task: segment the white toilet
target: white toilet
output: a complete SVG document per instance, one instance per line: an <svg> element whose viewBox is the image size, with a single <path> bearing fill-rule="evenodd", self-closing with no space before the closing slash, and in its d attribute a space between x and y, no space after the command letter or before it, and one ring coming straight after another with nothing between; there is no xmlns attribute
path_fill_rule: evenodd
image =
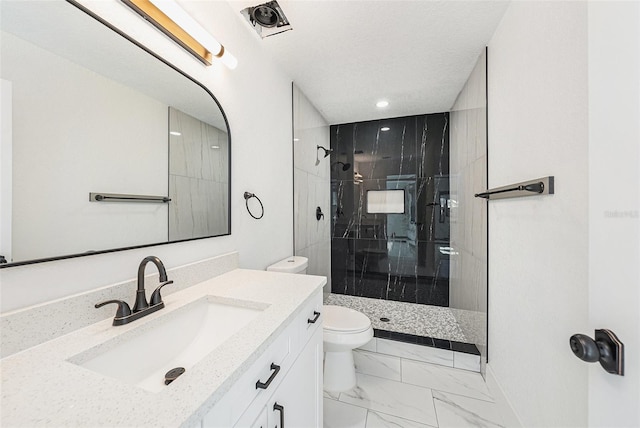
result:
<svg viewBox="0 0 640 428"><path fill-rule="evenodd" d="M370 320L367 316L355 310L344 307L329 305L323 305L323 342L325 355L324 364L324 389L333 392L346 391L356 386L355 369L352 350L369 342L373 337L373 331ZM268 271L303 274L307 274L308 258L297 256L292 256L268 267Z"/></svg>

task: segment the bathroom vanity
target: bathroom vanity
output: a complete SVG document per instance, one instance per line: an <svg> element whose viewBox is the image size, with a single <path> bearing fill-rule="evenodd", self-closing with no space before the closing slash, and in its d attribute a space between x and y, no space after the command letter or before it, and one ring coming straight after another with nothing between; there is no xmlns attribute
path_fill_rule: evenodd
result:
<svg viewBox="0 0 640 428"><path fill-rule="evenodd" d="M112 326L112 317L6 357L0 360L2 379L2 410L0 426L164 426L241 427L322 426L322 288L326 281L324 277L235 269L163 297L166 308L124 326ZM184 372L166 386L164 374L177 366L185 367ZM36 323L43 312L34 307L27 309ZM4 318L3 327L9 325L12 319Z"/></svg>

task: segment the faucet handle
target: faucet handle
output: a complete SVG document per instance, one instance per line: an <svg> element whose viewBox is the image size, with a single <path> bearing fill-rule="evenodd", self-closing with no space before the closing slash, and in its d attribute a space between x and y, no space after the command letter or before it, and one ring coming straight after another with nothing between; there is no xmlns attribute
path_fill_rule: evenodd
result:
<svg viewBox="0 0 640 428"><path fill-rule="evenodd" d="M166 285L173 284L173 280L169 280L162 283L154 290L151 296L150 300L149 305L152 306L162 303L162 298L160 292L161 288L162 288Z"/></svg>
<svg viewBox="0 0 640 428"><path fill-rule="evenodd" d="M99 308L108 304L117 304L118 308L116 312L115 319L123 318L132 314L130 307L126 302L119 300L109 300L95 304L95 308Z"/></svg>

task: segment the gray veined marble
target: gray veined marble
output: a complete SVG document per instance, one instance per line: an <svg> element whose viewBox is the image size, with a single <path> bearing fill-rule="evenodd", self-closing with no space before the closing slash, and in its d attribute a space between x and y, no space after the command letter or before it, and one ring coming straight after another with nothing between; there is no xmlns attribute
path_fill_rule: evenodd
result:
<svg viewBox="0 0 640 428"><path fill-rule="evenodd" d="M492 403L437 391L433 391L433 396L439 423L439 427L443 428L466 427L493 428L499 428L504 426L496 405Z"/></svg>
<svg viewBox="0 0 640 428"><path fill-rule="evenodd" d="M171 200L169 204L169 240L177 240L220 235L229 233L228 204L228 155L229 151L227 133L221 130L170 107L169 168L169 193Z"/></svg>
<svg viewBox="0 0 640 428"><path fill-rule="evenodd" d="M402 361L402 381L408 383L450 393L485 401L493 401L492 397L483 378L479 373L443 367L421 362L404 359ZM456 353L455 357L460 353Z"/></svg>
<svg viewBox="0 0 640 428"><path fill-rule="evenodd" d="M480 374L407 359L410 355L393 357L357 350L355 354L366 354L384 359L367 366L360 364L360 369L368 369L369 373L357 372L357 385L354 389L340 393L324 393L324 426L340 428L358 427L373 428L387 427L416 428L439 427L446 428L499 427L503 425L502 418L492 396ZM388 379L383 376L397 370L394 364L402 364L402 377L400 381ZM376 339L380 342L405 345L401 343ZM433 348L417 347L425 349L441 350ZM356 357L356 367L359 361Z"/></svg>
<svg viewBox="0 0 640 428"><path fill-rule="evenodd" d="M353 352L356 371L359 373L371 375L393 380L400 381L401 379L401 366L400 359L395 357L380 354L358 350Z"/></svg>
<svg viewBox="0 0 640 428"><path fill-rule="evenodd" d="M377 377L357 374L357 384L356 388L340 394L340 401L359 406L375 411L433 426L438 425L434 406L430 389L423 388Z"/></svg>

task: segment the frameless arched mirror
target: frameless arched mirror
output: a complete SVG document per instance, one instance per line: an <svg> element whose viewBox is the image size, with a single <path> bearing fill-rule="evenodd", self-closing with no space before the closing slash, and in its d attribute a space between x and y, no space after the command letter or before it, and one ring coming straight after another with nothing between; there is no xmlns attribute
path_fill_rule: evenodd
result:
<svg viewBox="0 0 640 428"><path fill-rule="evenodd" d="M28 1L2 0L1 9L2 136L0 142L2 165L0 172L0 253L9 263L2 267L171 242L230 234L230 143L228 123L220 104L204 86L71 2L62 0Z"/></svg>

